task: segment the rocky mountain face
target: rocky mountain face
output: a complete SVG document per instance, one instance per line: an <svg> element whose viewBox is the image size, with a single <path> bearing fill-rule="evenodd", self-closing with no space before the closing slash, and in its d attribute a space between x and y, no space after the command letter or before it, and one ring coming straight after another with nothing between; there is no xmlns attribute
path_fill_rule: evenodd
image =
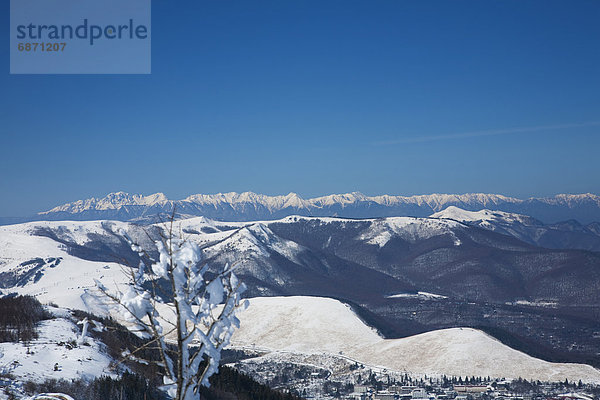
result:
<svg viewBox="0 0 600 400"><path fill-rule="evenodd" d="M190 196L182 200L169 200L164 194L159 193L148 196L134 195L118 192L99 199L94 198L72 202L41 213L28 220L108 220L156 222L156 215L170 215L173 209L184 216L203 216L213 219L225 221L248 221L280 219L290 215L317 216L333 216L349 218L374 218L396 216L407 216L424 217L452 206L471 211L477 211L484 209L529 215L546 223L552 223L573 219L585 224L600 220L600 196L589 194L568 195L564 194L546 198L532 198L523 200L496 194L465 194L461 195L445 194L420 195L407 197L386 195L376 196L366 196L358 192L304 199L294 193L283 196L268 196L249 192L241 193L223 193L211 195L198 194ZM17 222L13 219L4 221L6 223Z"/></svg>

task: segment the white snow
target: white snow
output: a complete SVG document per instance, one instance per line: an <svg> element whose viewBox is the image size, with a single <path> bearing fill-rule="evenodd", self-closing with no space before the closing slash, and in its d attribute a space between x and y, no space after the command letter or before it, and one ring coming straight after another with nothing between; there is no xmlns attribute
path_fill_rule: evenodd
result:
<svg viewBox="0 0 600 400"><path fill-rule="evenodd" d="M548 230L543 223L536 219L526 215L483 209L479 211L469 211L461 209L457 207L451 206L440 212L434 213L429 217L436 218L442 221L458 221L471 226L477 226L484 229L515 237L528 243L535 244L537 239Z"/></svg>
<svg viewBox="0 0 600 400"><path fill-rule="evenodd" d="M122 210L125 206L145 207L153 212L170 212L174 207L184 213L182 216L198 215L203 210L223 210L243 213L255 211L260 215L265 210L272 214L278 211L292 209L310 212L329 208L341 208L376 205L386 207L415 206L421 208L428 208L436 212L443 210L449 206L457 206L470 209L481 208L496 208L502 205L510 204L519 206L529 202L572 208L586 204L600 205L600 196L592 194L560 194L552 197L521 199L495 194L476 193L458 194L433 194L409 196L388 195L368 196L358 192L335 194L313 198L304 199L294 192L286 195L270 196L251 192L235 193L199 194L191 195L182 200L169 200L162 192L149 195L133 195L123 192L109 193L105 198L93 198L67 203L38 214L43 216L55 213L70 213L74 214L92 211ZM123 210L125 214L131 210Z"/></svg>
<svg viewBox="0 0 600 400"><path fill-rule="evenodd" d="M54 267L44 267L42 276L37 282L31 281L24 286L9 289L19 294L36 296L42 303L52 302L60 306L68 308L87 310L92 312L97 311L98 304L91 302L90 292L95 290L94 278L109 287L114 287L116 283L122 283L127 281L127 277L122 270L123 266L117 263L112 263L88 261L69 255L63 245L47 237L37 236L32 235L33 228L37 226L68 226L70 232L77 232L79 227L87 227L86 231L92 231L94 226L99 226L100 222L37 222L27 224L4 226L0 227L0 273L18 270L19 266L22 262L38 258L48 259L53 258L61 258L60 263Z"/></svg>
<svg viewBox="0 0 600 400"><path fill-rule="evenodd" d="M233 336L233 344L240 347L257 347L280 351L337 354L341 351L347 356L369 365L382 366L393 370L432 374L519 377L544 380L580 380L600 383L600 373L591 366L572 364L553 364L533 358L510 348L481 332L473 329L459 328L431 332L404 339L386 340L365 324L346 306L334 300L308 297L251 298L251 306L240 315L241 327ZM40 279L14 291L35 296L43 302L53 302L63 307L81 309L101 314L107 311L94 298L96 278L112 291L116 284L122 284L128 281L119 264L87 261L69 255L61 244L49 238L31 235L32 229L39 225L66 226L69 232L79 232L76 240L84 241L88 232L103 229L100 222L62 222L38 223L0 227L0 273L12 270L22 262L36 258L63 258L58 266L45 268ZM41 348L36 362L27 356L25 348L13 347L0 350L3 354L0 363L4 366L18 359L22 373L35 375L34 364L40 371L40 380L47 371L46 366L65 359L71 360L62 367L66 377L73 377L66 372L87 376L104 370L108 362L96 353L85 353L87 346L80 346L73 350L46 346L55 353L46 355ZM383 246L394 234L407 239L449 233L460 224L456 221L415 218L390 218L372 221L372 225L364 239ZM292 257L302 249L290 247L282 241L264 224L240 223L237 230L205 235L228 235L223 244L244 241L248 251L263 251L269 247ZM76 340L79 330L70 322L62 320L44 322L41 340L44 336L49 343L55 335ZM326 223L349 221L344 219L295 217L286 217L279 222L293 222L301 218L316 220ZM79 360L97 357L89 370L80 366ZM418 296L439 300L439 294L419 292ZM186 221L186 227L193 227L194 223L214 224L209 220ZM61 371L53 371L49 368L50 377L59 377ZM196 240L203 235L190 235ZM77 355L73 362L71 355Z"/></svg>
<svg viewBox="0 0 600 400"><path fill-rule="evenodd" d="M102 345L89 337L86 340L87 345L70 346L77 341L79 330L75 324L68 319L57 318L40 322L38 329L39 337L33 340L26 345L22 343L0 343L0 371L12 374L20 380L30 380L36 382L42 382L48 379L82 379L89 380L102 375L115 376L114 372L108 367L112 359L101 350Z"/></svg>
<svg viewBox="0 0 600 400"><path fill-rule="evenodd" d="M493 211L485 209L478 211L468 211L451 205L442 211L432 214L429 218L448 219L463 222L475 222L479 221L486 222L518 223L529 224L534 220L531 217L524 215L499 211Z"/></svg>
<svg viewBox="0 0 600 400"><path fill-rule="evenodd" d="M392 217L390 218L371 220L372 224L368 230L359 236L359 240L365 240L370 244L377 245L381 247L385 246L393 237L399 237L410 242L414 242L418 240L433 238L434 236L447 235L451 236L456 247L461 244L453 230L461 228L461 224L451 220L442 220L423 218L401 217Z"/></svg>
<svg viewBox="0 0 600 400"><path fill-rule="evenodd" d="M431 299L447 299L448 297L442 295L430 293L422 291L420 291L415 294L413 293L402 293L386 296L386 298L410 298Z"/></svg>
<svg viewBox="0 0 600 400"><path fill-rule="evenodd" d="M243 258L252 257L269 257L269 250L280 254L294 262L298 262L298 254L303 251L303 247L292 241L281 238L274 234L266 225L261 222L254 222L232 233L230 232L228 237L217 243L211 246L205 247L205 252L208 257L224 254L231 250L235 250L237 254L241 254Z"/></svg>
<svg viewBox="0 0 600 400"><path fill-rule="evenodd" d="M162 193L157 193L148 196L138 195L133 195L123 192L109 193L106 197L100 199L96 198L92 198L84 200L79 200L75 202L62 205L45 212L41 212L40 214L47 214L55 212L65 212L76 213L88 210L104 210L117 209L122 206L131 205L136 205L149 206L157 204L165 204L169 202L166 196Z"/></svg>
<svg viewBox="0 0 600 400"><path fill-rule="evenodd" d="M292 297L252 298L248 309L240 313L241 328L233 334L232 343L234 347L254 348L280 352L343 354L347 357L369 365L385 367L391 370L431 375L438 374L469 376L484 376L562 381L566 378L570 380L600 383L600 372L589 365L552 363L537 359L508 347L483 332L468 328L457 328L440 330L400 339L384 339L366 325L346 306L335 300L302 296Z"/></svg>
<svg viewBox="0 0 600 400"><path fill-rule="evenodd" d="M61 393L42 393L29 398L26 400L74 400L71 396Z"/></svg>
<svg viewBox="0 0 600 400"><path fill-rule="evenodd" d="M188 206L210 206L215 208L226 206L234 210L240 210L249 206L255 209L265 208L272 212L290 207L297 209L307 209L322 208L327 206L338 205L343 208L361 202L370 202L381 205L389 206L406 204L427 205L438 212L448 204L474 204L493 205L505 202L520 203L524 200L499 195L478 193L457 195L451 194L437 194L410 196L400 196L390 195L368 196L358 192L342 194L335 194L314 198L304 199L295 193L277 196L270 196L250 192L238 193L234 192L211 194L196 194L179 201L169 200L163 193L157 193L149 196L133 195L123 192L109 193L105 198L93 198L67 203L40 214L44 215L55 212L61 212L78 213L91 210L107 210L118 209L124 206L162 206L171 204L178 204L183 210Z"/></svg>
<svg viewBox="0 0 600 400"><path fill-rule="evenodd" d="M269 224L284 223L296 223L300 221L316 222L322 224L338 223L342 224L355 222L356 220L332 217L309 217L297 215L292 215L278 220L266 221L232 222L222 223L232 229L230 230L206 234L202 233L194 236L194 240L204 244L217 243L213 246L206 249L210 253L218 253L234 246L237 251L252 253L259 255L266 255L265 245L294 261L296 256L302 249L294 242L277 237L268 226ZM388 241L397 236L412 242L441 235L450 235L457 246L461 244L453 230L461 228L461 224L455 221L432 218L390 217L382 218L361 219L360 222L367 222L371 224L368 230L361 234L358 239L383 247ZM182 229L192 229L199 231L205 227L216 227L218 223L202 217L185 220L180 222Z"/></svg>
<svg viewBox="0 0 600 400"><path fill-rule="evenodd" d="M535 301L533 302L525 300L518 300L512 303L510 302L506 304L517 305L521 305L537 307L548 307L552 308L557 306L558 304L557 302L551 301Z"/></svg>
<svg viewBox="0 0 600 400"><path fill-rule="evenodd" d="M359 347L366 344L373 344L382 340L376 331L361 322L347 306L333 299L313 297L293 296L295 297L266 297L250 299L248 309L239 313L240 329L235 332L232 339L233 344L246 346L254 344L262 348L282 350L292 350L304 352L323 351L335 353L341 350L339 346L350 347Z"/></svg>
<svg viewBox="0 0 600 400"><path fill-rule="evenodd" d="M203 275L207 269L198 265L204 255L197 244L181 236L169 233L167 237L155 242L160 257L151 267L154 273L170 281L173 287L174 304L161 304L160 308L152 298L152 292L143 286L149 276L145 276L146 267L141 260L138 273L133 275L132 280L125 290L115 293L108 293L101 283L97 286L104 294L116 300L121 309L121 316L140 336L155 339L165 366L163 379L165 390L173 398L178 391L173 382L177 378L181 379L182 399L190 400L199 398L196 392L199 385L209 386L208 378L218 370L222 347L228 345L234 329L239 327L239 321L235 315L239 308L245 307L247 303L239 300L246 287L240 283L228 266L208 283ZM175 357L168 350L163 334L168 337L168 331L171 327L175 327L177 351ZM121 231L133 251L140 253L144 250ZM190 354L190 344L195 341L199 346L195 355ZM199 373L200 364L206 357L208 365ZM213 312L223 301L222 312ZM179 375L175 374L176 357L178 361ZM164 308L169 313L161 313Z"/></svg>

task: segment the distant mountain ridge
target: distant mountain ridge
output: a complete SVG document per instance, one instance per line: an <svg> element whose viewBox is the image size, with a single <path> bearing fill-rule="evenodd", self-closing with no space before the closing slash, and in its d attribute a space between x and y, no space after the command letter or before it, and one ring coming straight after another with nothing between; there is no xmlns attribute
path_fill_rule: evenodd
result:
<svg viewBox="0 0 600 400"><path fill-rule="evenodd" d="M600 220L600 196L593 194L560 194L552 197L520 199L497 194L438 194L407 196L395 196L391 195L369 196L357 192L304 199L295 193L278 196L271 196L247 192L241 193L195 194L181 200L170 200L162 192L146 196L117 192L110 194L103 198L92 198L65 204L40 213L31 220L86 220L109 219L125 221L150 220L158 214L170 213L174 206L179 214L190 216L204 216L212 219L229 221L273 220L292 215L315 216L335 216L349 218L370 218L396 216L407 216L424 217L452 206L471 211L487 209L528 215L546 223L552 223L572 219L586 224Z"/></svg>
<svg viewBox="0 0 600 400"><path fill-rule="evenodd" d="M478 211L466 211L451 205L444 210L433 214L429 217L457 221L470 226L474 226L511 236L528 243L545 248L564 249L580 249L600 252L600 224L596 222L584 225L573 219L553 224L545 224L534 218L524 215L499 211L482 210Z"/></svg>

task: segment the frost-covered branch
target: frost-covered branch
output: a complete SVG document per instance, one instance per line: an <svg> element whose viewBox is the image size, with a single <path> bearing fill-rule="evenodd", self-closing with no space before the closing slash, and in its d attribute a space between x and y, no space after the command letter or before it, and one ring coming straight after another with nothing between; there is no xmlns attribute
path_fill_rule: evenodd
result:
<svg viewBox="0 0 600 400"><path fill-rule="evenodd" d="M197 244L184 237L182 233L174 231L174 218L172 217L160 240L154 242L159 256L157 260L152 260L147 251L133 241L123 229L118 232L139 256L140 262L138 266L129 270L129 284L122 292L110 293L100 282L96 281L99 291L119 306L121 314L138 335L150 339L143 348L156 343L164 369L164 386L171 398L178 400L198 400L200 386L209 386L208 378L218 370L222 350L229 342L235 328L239 327L239 321L235 314L240 307L246 307L248 302L240 300L245 287L238 279L228 265L210 280L206 278L208 266L203 260L202 251ZM156 281L162 278L169 284L172 294L172 303L159 303L156 294ZM163 324L168 324L171 328L165 333ZM150 269L146 265L143 260L150 260ZM147 289L149 281L151 289ZM172 334L176 337L170 340ZM138 352L140 348L130 354Z"/></svg>

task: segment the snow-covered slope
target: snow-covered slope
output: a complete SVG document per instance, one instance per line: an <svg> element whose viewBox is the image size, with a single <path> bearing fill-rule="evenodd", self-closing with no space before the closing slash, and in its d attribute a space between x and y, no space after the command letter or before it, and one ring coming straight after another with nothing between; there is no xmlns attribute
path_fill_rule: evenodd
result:
<svg viewBox="0 0 600 400"><path fill-rule="evenodd" d="M28 342L26 346L21 343L0 343L0 372L12 375L21 381L32 381L40 383L48 379L63 379L67 380L78 379L90 380L103 375L110 376L115 376L115 371L111 370L109 366L113 361L103 350L103 344L88 336L78 346L77 341L80 337L80 328L68 318L59 316L57 318L39 322L38 331L39 337ZM69 314L63 310L62 314Z"/></svg>
<svg viewBox="0 0 600 400"><path fill-rule="evenodd" d="M381 338L376 331L367 326L353 313L349 307L336 300L327 298L300 296L290 297L267 297L250 299L250 306L239 314L241 325L239 330L235 332L232 340L232 344L245 346L252 345L267 349L306 352L316 352L323 351L336 354L340 351L359 348L366 345L379 343Z"/></svg>
<svg viewBox="0 0 600 400"><path fill-rule="evenodd" d="M506 212L483 209L479 211L469 211L454 206L450 206L445 209L430 216L431 218L450 219L463 222L476 222L480 221L489 223L493 222L506 223L519 223L529 225L543 225L542 223L529 216Z"/></svg>
<svg viewBox="0 0 600 400"><path fill-rule="evenodd" d="M484 376L534 379L556 381L566 379L600 383L600 371L586 365L551 363L534 358L506 346L495 339L478 330L467 328L457 328L440 330L400 339L384 339L362 322L348 307L333 299L309 297L250 298L250 307L240 314L241 327L234 335L232 344L237 347L260 348L272 351L340 354L366 364L390 369L428 375L437 374L464 376Z"/></svg>
<svg viewBox="0 0 600 400"><path fill-rule="evenodd" d="M49 237L36 235L40 228L52 228L54 232L60 232L75 243L86 244L89 240L88 234L98 234L106 231L101 222L62 222L38 222L0 227L0 287L10 288L10 292L37 297L43 303L52 302L60 306L75 309L94 311L97 306L90 295L95 288L94 279L98 279L109 287L113 287L116 282L125 282L127 278L123 271L123 266L116 262L102 262L86 260L69 254L67 245ZM127 227L127 224L115 222L115 227Z"/></svg>
<svg viewBox="0 0 600 400"><path fill-rule="evenodd" d="M535 244L535 239L540 236L544 227L543 223L531 217L524 215L499 211L494 211L485 209L477 211L469 211L453 206L451 206L441 211L433 214L429 217L445 220L450 220L462 222L471 225L494 231L512 236L529 243Z"/></svg>
<svg viewBox="0 0 600 400"><path fill-rule="evenodd" d="M476 211L484 208L526 214L548 222L575 219L585 223L600 220L600 196L589 194L570 195L564 194L546 198L530 198L525 200L494 194L438 194L409 196L395 196L389 195L367 196L357 192L304 199L295 193L282 196L270 196L248 192L241 193L195 194L181 200L170 200L162 193L145 196L119 192L110 194L103 198L92 198L65 204L39 214L36 219L74 219L81 220L102 219L131 220L149 218L157 214L169 214L175 206L178 213L189 215L201 215L218 220L239 221L279 219L292 214L357 218L367 218L397 216L412 216L423 217L442 210L450 206Z"/></svg>
<svg viewBox="0 0 600 400"><path fill-rule="evenodd" d="M485 209L477 211L470 211L451 206L441 211L433 214L429 217L445 220L457 221L511 236L528 243L543 247L554 248L567 248L600 251L600 235L595 229L596 224L591 224L584 226L573 220L552 224L545 224L534 218L525 215Z"/></svg>
<svg viewBox="0 0 600 400"><path fill-rule="evenodd" d="M133 195L123 192L109 193L105 198L93 198L77 201L59 206L41 214L60 212L78 213L88 210L114 210L124 206L145 206L164 205L169 201L163 193L157 193L149 196L137 195Z"/></svg>
<svg viewBox="0 0 600 400"><path fill-rule="evenodd" d="M126 280L123 270L126 261L122 256L129 249L115 233L122 228L138 240L149 241L141 227L129 223L113 221L41 221L15 225L0 226L0 289L4 288L18 293L35 295L43 302L52 301L62 306L87 310L91 308L89 292L95 288L93 279L98 279L109 287ZM282 238L270 229L269 224L290 225L301 223L331 226L335 230L341 226L360 227L351 239L382 247L392 238L401 238L412 242L437 236L446 236L453 238L455 245L461 244L453 232L461 226L456 221L405 217L356 221L334 218L325 218L290 216L278 221L223 223L200 217L179 221L176 225L187 237L201 245L207 257L217 264L236 263L238 273L284 288L291 281L290 273L294 273L297 279L302 279L304 268L310 276L310 268L324 269L329 267L314 255L306 259L307 249L294 241ZM289 268L284 268L284 261Z"/></svg>
<svg viewBox="0 0 600 400"><path fill-rule="evenodd" d="M397 217L372 221L371 227L364 233L360 237L361 240L365 240L370 244L375 244L381 247L385 246L393 237L398 237L411 242L431 238L435 236L448 235L453 237L455 245L460 245L460 241L455 235L454 230L460 228L460 224L450 220L440 220L419 218L403 217Z"/></svg>

